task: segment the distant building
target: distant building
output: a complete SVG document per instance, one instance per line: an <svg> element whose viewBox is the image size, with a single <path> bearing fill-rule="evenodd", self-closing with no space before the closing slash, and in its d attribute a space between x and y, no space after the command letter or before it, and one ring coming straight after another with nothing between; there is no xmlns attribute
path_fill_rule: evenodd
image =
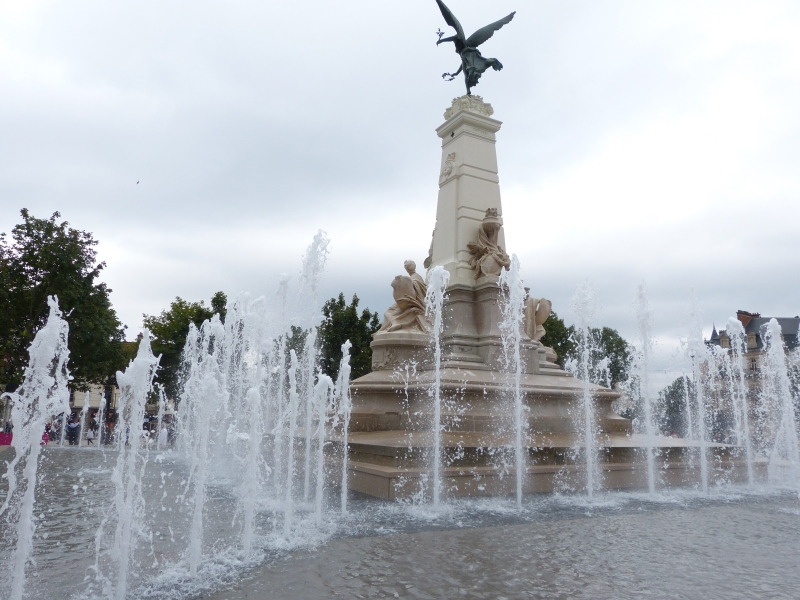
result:
<svg viewBox="0 0 800 600"><path fill-rule="evenodd" d="M744 329L745 336L743 354L745 371L744 376L747 389L746 397L752 432L757 437L771 436L769 424L759 424L757 409L762 390L762 377L761 368L765 366L766 356L765 340L763 339L764 327L771 321L772 317L763 317L759 314L738 310L737 317ZM720 381L721 386L715 398L711 398L714 422L719 424L720 429L730 428L734 421L734 409L732 403L732 393L724 377ZM781 328L781 339L784 344L785 352L790 353L799 346L798 331L800 324L800 317L775 317ZM707 345L727 349L731 349L731 338L726 330L717 331L713 326L710 339L704 341Z"/></svg>
<svg viewBox="0 0 800 600"><path fill-rule="evenodd" d="M745 350L746 368L752 373L757 372L763 361L765 350L765 346L762 337L762 327L768 324L772 317L763 317L758 313L752 313L738 309L737 318L744 326L746 346ZM798 329L800 325L800 316L793 317L775 317L781 328L781 338L784 343L786 351L794 350L800 343L798 339ZM726 330L717 331L714 325L711 337L705 344L730 349L730 338Z"/></svg>

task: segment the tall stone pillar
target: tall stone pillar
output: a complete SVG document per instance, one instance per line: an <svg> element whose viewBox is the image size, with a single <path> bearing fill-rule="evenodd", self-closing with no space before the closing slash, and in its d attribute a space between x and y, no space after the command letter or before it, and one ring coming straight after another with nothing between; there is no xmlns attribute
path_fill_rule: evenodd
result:
<svg viewBox="0 0 800 600"><path fill-rule="evenodd" d="M426 268L441 265L450 272L450 285L476 286L475 271L469 264L470 255L467 244L477 239L479 227L486 214L486 209L495 208L501 217L502 212L494 134L501 128L501 122L491 118L493 110L490 104L484 102L480 96L463 96L453 100L452 105L444 114L446 120L436 131L442 142L442 153L436 223L429 259L426 263ZM499 245L505 248L504 232L501 228L498 239Z"/></svg>

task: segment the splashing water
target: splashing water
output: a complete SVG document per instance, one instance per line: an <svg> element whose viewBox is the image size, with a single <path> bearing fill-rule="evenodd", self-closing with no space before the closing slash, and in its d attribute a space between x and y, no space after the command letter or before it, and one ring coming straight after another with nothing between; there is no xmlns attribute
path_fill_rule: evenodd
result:
<svg viewBox="0 0 800 600"><path fill-rule="evenodd" d="M433 508L438 508L440 503L441 485L440 468L442 460L441 451L441 436L442 432L441 415L441 346L440 338L443 328L443 307L445 294L449 281L450 273L441 266L436 266L428 273L428 284L426 298L426 315L433 317L434 379L433 395L434 407L433 427L434 437L433 468Z"/></svg>
<svg viewBox="0 0 800 600"><path fill-rule="evenodd" d="M524 325L525 293L524 285L520 275L520 264L516 254L512 254L510 269L501 271L500 279L501 293L500 307L502 319L499 324L506 368L514 373L514 412L516 497L517 507L522 506L524 476L526 469L523 439L527 423L525 419L521 387L522 362L520 350Z"/></svg>
<svg viewBox="0 0 800 600"><path fill-rule="evenodd" d="M4 502L0 508L0 516L10 510L16 512L16 545L10 565L12 572L10 600L21 600L25 586L25 568L31 554L35 527L34 517L35 491L43 435L47 418L54 414L69 411L69 391L67 386L70 379L67 363L69 352L67 344L69 328L59 309L57 297L48 297L49 313L45 326L38 331L28 350L30 359L24 374L24 380L17 392L3 394L12 401L12 418L15 428L11 444L16 456L7 466L8 491ZM17 468L22 465L21 482L17 477Z"/></svg>

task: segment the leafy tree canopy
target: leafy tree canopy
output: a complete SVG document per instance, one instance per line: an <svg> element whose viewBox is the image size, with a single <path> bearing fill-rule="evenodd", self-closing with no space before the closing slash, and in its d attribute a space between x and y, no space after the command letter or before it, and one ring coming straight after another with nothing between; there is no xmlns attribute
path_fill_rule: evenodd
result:
<svg viewBox="0 0 800 600"><path fill-rule="evenodd" d="M170 304L170 308L157 316L143 315L143 324L151 332L151 345L155 355L162 355L156 378L164 387L166 393L169 398L176 398L178 393L181 358L191 322L199 328L203 322L218 314L223 321L226 315L227 296L222 292L217 292L211 299L210 307L205 305L203 300L196 302L189 302L178 297Z"/></svg>
<svg viewBox="0 0 800 600"><path fill-rule="evenodd" d="M323 307L323 322L318 328L318 341L321 358L321 366L324 373L336 381L342 356L341 347L348 338L352 344L350 364L352 368L351 376L353 379L363 376L371 371L372 352L370 346L372 336L381 327L377 313L371 313L367 307L359 315L358 308L359 298L353 294L352 302L348 305L345 300L344 296L341 292L338 297L328 300Z"/></svg>
<svg viewBox="0 0 800 600"><path fill-rule="evenodd" d="M555 311L552 311L550 315L543 325L546 332L544 337L540 340L544 345L553 349L557 355L556 363L564 369L567 360L574 355L575 349L575 343L573 339L575 331L574 325L567 326L563 320L559 317Z"/></svg>
<svg viewBox="0 0 800 600"><path fill-rule="evenodd" d="M96 281L105 266L104 262L97 262L96 241L90 233L71 228L68 222L57 222L61 215L57 211L48 219L38 219L23 208L21 214L23 221L12 229L10 241L4 233L0 235L0 382L13 385L21 383L28 359L27 348L48 317L47 296L58 296L59 305L69 325L70 370L73 377L72 387L81 390L92 384L106 385L113 382L116 371L125 365L124 329L111 305L106 283Z"/></svg>

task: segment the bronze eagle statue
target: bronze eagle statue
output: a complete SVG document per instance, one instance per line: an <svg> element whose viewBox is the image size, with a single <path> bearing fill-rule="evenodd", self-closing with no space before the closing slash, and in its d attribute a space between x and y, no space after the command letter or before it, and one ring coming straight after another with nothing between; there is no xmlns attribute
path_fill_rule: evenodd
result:
<svg viewBox="0 0 800 600"><path fill-rule="evenodd" d="M490 67L497 71L501 70L504 66L495 58L484 58L477 48L493 36L494 32L498 30L513 19L515 12L511 13L507 16L478 30L466 39L462 26L447 6L440 0L436 1L447 24L456 30L456 35L443 39L444 32L439 31L437 45L444 42L453 42L455 46L455 51L461 58L461 65L455 73L445 73L441 76L451 82L463 70L467 91L467 95L471 95L471 88L478 84L480 76Z"/></svg>

